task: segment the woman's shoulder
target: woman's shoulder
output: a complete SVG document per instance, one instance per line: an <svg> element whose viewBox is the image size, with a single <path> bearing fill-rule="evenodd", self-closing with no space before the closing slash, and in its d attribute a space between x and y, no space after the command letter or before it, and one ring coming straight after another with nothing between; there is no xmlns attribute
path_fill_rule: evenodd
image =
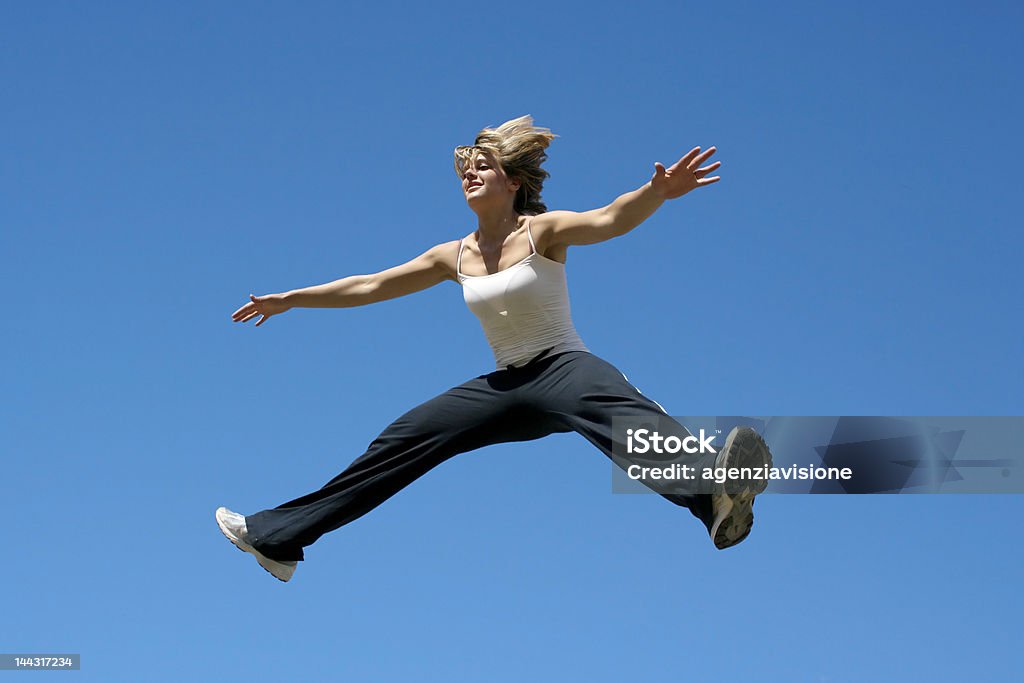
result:
<svg viewBox="0 0 1024 683"><path fill-rule="evenodd" d="M455 238L437 244L432 249L437 255L446 261L450 261L454 265L459 252L465 238Z"/></svg>
<svg viewBox="0 0 1024 683"><path fill-rule="evenodd" d="M460 244L460 239L455 239L435 244L417 258L423 263L430 264L431 268L440 269L448 279L456 279L457 261Z"/></svg>
<svg viewBox="0 0 1024 683"><path fill-rule="evenodd" d="M529 227L530 231L534 238L543 237L545 233L549 232L557 222L560 214L565 214L569 212L555 210L537 214L526 216L526 223Z"/></svg>
<svg viewBox="0 0 1024 683"><path fill-rule="evenodd" d="M572 212L556 210L529 216L527 225L538 252L550 259L562 263L566 263L567 251L566 245L553 245L551 238L552 233L556 226L560 217L573 214Z"/></svg>

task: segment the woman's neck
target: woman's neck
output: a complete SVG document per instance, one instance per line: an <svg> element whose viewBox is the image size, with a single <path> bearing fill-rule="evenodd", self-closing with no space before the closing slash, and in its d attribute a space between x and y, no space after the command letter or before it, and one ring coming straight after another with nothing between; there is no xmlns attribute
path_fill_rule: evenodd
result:
<svg viewBox="0 0 1024 683"><path fill-rule="evenodd" d="M502 209L491 213L478 213L478 226L476 235L477 243L490 247L496 247L504 242L508 235L518 229L520 215L503 207Z"/></svg>

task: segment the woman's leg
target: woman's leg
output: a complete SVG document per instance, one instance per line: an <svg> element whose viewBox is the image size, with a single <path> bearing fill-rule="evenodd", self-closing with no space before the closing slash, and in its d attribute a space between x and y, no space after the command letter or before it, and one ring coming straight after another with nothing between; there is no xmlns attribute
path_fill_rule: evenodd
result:
<svg viewBox="0 0 1024 683"><path fill-rule="evenodd" d="M685 427L669 416L659 404L645 396L614 366L590 352L570 352L556 357L550 369L532 381L529 389L543 404L544 409L557 416L568 428L581 434L621 467L625 468L632 464L663 466L673 463L686 464L701 468L715 465L715 454L698 454L682 458L677 455L631 455L628 460L623 457L626 452L622 434L613 434L613 418L649 418L663 436L675 436L681 440L692 435ZM698 491L701 482L680 483L673 493L667 487L658 489L658 493L675 504L688 508L710 530L714 522L712 495Z"/></svg>
<svg viewBox="0 0 1024 683"><path fill-rule="evenodd" d="M303 560L303 547L310 545L323 535L362 516L439 464L455 455L497 443L535 439L550 433L555 427L543 420L523 419L522 394L516 390L525 380L521 371L501 370L468 381L412 409L387 427L351 465L319 490L274 508L245 517L250 542L261 554L279 561Z"/></svg>

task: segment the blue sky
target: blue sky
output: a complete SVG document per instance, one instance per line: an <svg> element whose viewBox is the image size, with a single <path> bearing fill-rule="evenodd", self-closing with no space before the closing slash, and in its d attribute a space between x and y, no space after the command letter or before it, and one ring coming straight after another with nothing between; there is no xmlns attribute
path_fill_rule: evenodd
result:
<svg viewBox="0 0 1024 683"><path fill-rule="evenodd" d="M605 457L575 434L498 446L450 460L369 515L310 546L293 582L282 585L222 539L212 515L221 504L248 514L320 488L404 410L494 366L490 350L454 283L364 309L292 311L255 329L229 322L248 294L280 291L389 267L476 228L452 169L451 150L485 127L527 113L554 131L544 196L550 209L593 209L648 181L655 161L670 164L695 145L717 145L723 181L671 203L623 239L570 251L568 267L576 326L591 350L615 364L642 390L677 415L1023 415L1019 208L1021 9L1010 3L861 3L846 7L807 2L493 5L474 3L91 4L6 2L1 9L0 281L3 285L5 528L0 652L81 652L81 680L617 681L722 676L784 681L963 680L1020 672L1020 496L763 496L752 537L729 552L716 552L697 521L655 496L612 495Z"/></svg>

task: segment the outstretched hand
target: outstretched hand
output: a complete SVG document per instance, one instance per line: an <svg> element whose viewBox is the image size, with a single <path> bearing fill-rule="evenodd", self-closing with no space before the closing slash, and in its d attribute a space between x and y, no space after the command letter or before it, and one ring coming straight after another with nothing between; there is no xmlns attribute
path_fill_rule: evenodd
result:
<svg viewBox="0 0 1024 683"><path fill-rule="evenodd" d="M232 321L237 322L246 322L258 315L262 316L256 323L257 327L273 315L287 311L291 308L282 299L281 295L275 294L266 295L259 297L250 294L250 301L241 307L232 314Z"/></svg>
<svg viewBox="0 0 1024 683"><path fill-rule="evenodd" d="M710 157L717 149L713 146L701 153L701 147L695 147L667 170L660 162L655 162L655 173L651 181L652 188L663 199L674 199L680 197L696 188L711 184L720 180L719 176L704 178L707 174L715 170L720 166L720 162L715 162L701 169L700 165Z"/></svg>

